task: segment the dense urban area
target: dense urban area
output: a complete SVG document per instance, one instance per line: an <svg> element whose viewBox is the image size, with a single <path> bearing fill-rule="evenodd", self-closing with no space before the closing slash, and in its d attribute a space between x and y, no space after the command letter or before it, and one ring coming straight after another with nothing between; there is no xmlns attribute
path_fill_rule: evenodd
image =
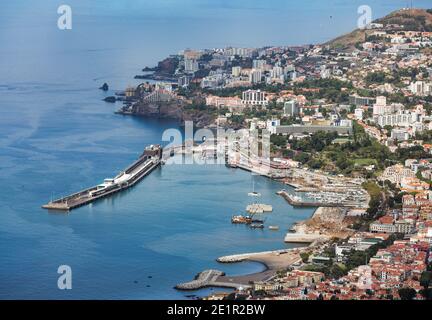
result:
<svg viewBox="0 0 432 320"><path fill-rule="evenodd" d="M251 279L231 292L214 293L205 299L402 299L432 299L432 258L430 251L432 240L432 99L432 10L402 9L325 44L290 47L232 48L198 50L188 49L167 58L154 67L147 67L135 78L144 80L140 86L128 88L114 97L108 97L107 101L124 101L119 114L178 119L182 122L192 120L197 127L234 129L241 133L240 140L249 141L254 133L260 137L267 131L270 135L270 156L247 157L240 152L227 154L228 165L259 173L266 167L264 175L289 185L295 192L281 190L280 195L293 205L318 207L311 219L297 223L287 234L285 242L304 242L310 245L290 252L290 263L259 279ZM267 260L282 258L286 252L268 253Z"/></svg>

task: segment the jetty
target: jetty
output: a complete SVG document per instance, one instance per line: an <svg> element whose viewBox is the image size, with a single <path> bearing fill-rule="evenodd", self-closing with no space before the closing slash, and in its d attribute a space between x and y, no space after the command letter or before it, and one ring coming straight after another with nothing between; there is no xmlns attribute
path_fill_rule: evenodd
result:
<svg viewBox="0 0 432 320"><path fill-rule="evenodd" d="M162 156L162 149L160 145L151 145L146 147L142 155L132 164L120 173L114 178L107 178L100 184L80 191L59 199L50 201L49 203L42 206L42 208L50 210L67 211L86 205L98 200L112 195L123 190L130 188L140 181L146 176L151 173L154 169L160 165Z"/></svg>
<svg viewBox="0 0 432 320"><path fill-rule="evenodd" d="M217 287L238 289L241 288L246 289L251 288L254 282L267 281L271 279L276 275L277 271L288 267L301 261L300 252L304 249L300 248L292 248L290 249L286 249L262 252L231 255L218 258L217 261L221 263L233 263L245 261L249 261L260 262L265 266L265 270L261 272L246 275L234 276L230 276L218 270L206 270L198 274L192 281L176 285L175 288L179 290L195 290L206 287Z"/></svg>

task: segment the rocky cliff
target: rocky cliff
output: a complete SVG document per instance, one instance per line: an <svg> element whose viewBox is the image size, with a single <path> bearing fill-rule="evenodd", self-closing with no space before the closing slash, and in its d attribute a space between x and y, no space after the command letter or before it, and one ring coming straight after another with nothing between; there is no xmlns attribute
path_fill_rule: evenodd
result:
<svg viewBox="0 0 432 320"><path fill-rule="evenodd" d="M207 111L203 111L192 109L185 109L184 103L177 101L173 101L171 102L147 103L136 103L133 107L133 114L146 117L150 117L164 119L170 119L177 120L182 123L185 121L193 121L196 127L205 127L211 125L215 120L215 116L211 115Z"/></svg>

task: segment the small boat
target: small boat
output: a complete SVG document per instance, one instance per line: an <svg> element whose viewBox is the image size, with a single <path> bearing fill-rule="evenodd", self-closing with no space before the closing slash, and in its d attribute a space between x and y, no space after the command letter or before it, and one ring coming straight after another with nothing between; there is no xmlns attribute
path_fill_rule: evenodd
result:
<svg viewBox="0 0 432 320"><path fill-rule="evenodd" d="M252 223L251 225L250 223L250 228L257 229L262 229L264 228L264 224L260 223Z"/></svg>
<svg viewBox="0 0 432 320"><path fill-rule="evenodd" d="M259 197L262 195L259 193L254 191L249 193L248 192L248 196L253 197Z"/></svg>
<svg viewBox="0 0 432 320"><path fill-rule="evenodd" d="M255 223L262 224L264 223L264 220L260 219L253 219L252 218L251 223Z"/></svg>
<svg viewBox="0 0 432 320"><path fill-rule="evenodd" d="M275 231L279 230L279 226L269 226L269 230L271 230Z"/></svg>
<svg viewBox="0 0 432 320"><path fill-rule="evenodd" d="M250 216L245 216L240 215L236 216L233 216L231 219L231 223L236 224L247 224L251 223L252 219Z"/></svg>

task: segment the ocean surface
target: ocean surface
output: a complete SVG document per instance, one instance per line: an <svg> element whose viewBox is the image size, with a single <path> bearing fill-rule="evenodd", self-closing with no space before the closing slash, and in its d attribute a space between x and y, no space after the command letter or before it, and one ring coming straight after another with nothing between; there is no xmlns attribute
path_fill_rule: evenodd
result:
<svg viewBox="0 0 432 320"><path fill-rule="evenodd" d="M324 41L355 28L358 16L357 7L365 1L293 1L271 0L266 2L245 0L215 1L204 0L122 1L65 1L73 9L73 30L60 31L57 27L59 1L41 1L17 0L0 3L0 221L0 299L166 299L185 298L186 293L173 290L175 284L192 279L196 273L208 268L216 268L233 275L260 271L264 267L259 263L219 264L214 260L221 255L284 248L283 236L292 223L310 217L312 209L294 209L274 193L284 187L263 177L252 178L249 173L214 165L177 165L160 167L133 189L65 214L49 213L39 207L49 200L101 182L105 177L112 177L136 159L146 145L160 143L163 130L178 127L179 123L120 116L113 113L120 105L104 103L102 98L137 82L132 78L145 66L151 66L170 54L186 48L203 48L237 46L291 45ZM230 216L244 212L253 180L264 202L273 205L275 211L267 216L266 225L278 224L280 231L256 230L230 224ZM406 1L381 0L371 4L375 18L406 5ZM72 269L72 290L61 291L57 287L57 267L68 264ZM97 89L106 81L111 91L105 93ZM427 7L429 1L416 1L416 6ZM207 289L194 293L200 295L212 291Z"/></svg>

